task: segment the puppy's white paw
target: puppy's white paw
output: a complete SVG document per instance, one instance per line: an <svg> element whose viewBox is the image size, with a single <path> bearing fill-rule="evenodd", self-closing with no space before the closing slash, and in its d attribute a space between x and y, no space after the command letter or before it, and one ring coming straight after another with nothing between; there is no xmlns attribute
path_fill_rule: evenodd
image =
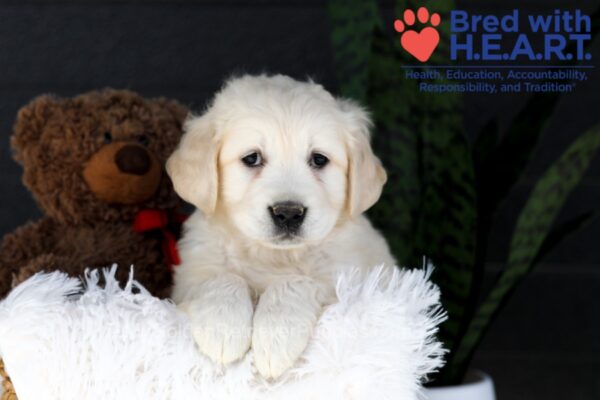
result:
<svg viewBox="0 0 600 400"><path fill-rule="evenodd" d="M284 284L267 288L261 297L254 316L252 343L255 367L264 378L276 378L292 367L305 349L311 337L318 315L320 307L313 289L300 284L296 286Z"/></svg>
<svg viewBox="0 0 600 400"><path fill-rule="evenodd" d="M180 309L187 313L191 321L192 331L193 336L201 352L217 363L227 364L242 358L249 348L251 343L251 335L253 311L253 305L248 286L241 278L235 276L227 275L217 277L205 282L197 288L197 295L190 301L180 304Z"/></svg>

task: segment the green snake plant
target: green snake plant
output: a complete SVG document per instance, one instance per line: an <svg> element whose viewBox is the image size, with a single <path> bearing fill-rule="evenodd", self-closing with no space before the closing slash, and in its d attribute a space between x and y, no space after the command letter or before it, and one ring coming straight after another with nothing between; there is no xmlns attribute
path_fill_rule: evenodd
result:
<svg viewBox="0 0 600 400"><path fill-rule="evenodd" d="M387 238L400 265L421 266L423 257L437 266L432 279L441 287L442 301L449 319L440 326L439 336L448 350L445 367L431 380L433 385L456 384L462 380L477 347L496 316L514 290L546 253L596 215L590 211L557 226L555 220L570 194L579 183L600 146L600 124L579 135L569 147L545 172L535 185L517 218L505 265L489 292L483 292L483 278L493 217L501 202L520 178L561 95L554 93L534 94L501 136L495 119L487 123L472 145L467 142L463 126L464 96L454 93L420 93L417 80L404 79L402 66L414 64L409 55L401 50L398 37L392 29L393 19L385 20L386 10L380 9L376 0L329 0L333 57L340 95L355 99L368 107L375 123L373 146L387 168L389 179L379 202L370 212L371 219ZM434 0L415 2L400 0L396 2L395 16L404 10L424 6L440 14L443 20L454 7L454 1ZM448 23L438 27L442 39L427 65L449 65L448 32ZM599 26L597 11L593 17L592 26Z"/></svg>

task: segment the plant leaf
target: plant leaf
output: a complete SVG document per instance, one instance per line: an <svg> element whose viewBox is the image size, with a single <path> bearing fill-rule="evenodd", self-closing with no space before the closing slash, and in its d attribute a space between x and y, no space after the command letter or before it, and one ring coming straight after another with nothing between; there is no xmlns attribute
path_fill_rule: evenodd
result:
<svg viewBox="0 0 600 400"><path fill-rule="evenodd" d="M378 23L377 4L373 1L350 0L352 1L333 0L329 1L329 15L332 26L331 35L331 41L334 62L340 94L359 101L363 101L366 95L368 74L368 65L371 48L371 43L374 26Z"/></svg>
<svg viewBox="0 0 600 400"><path fill-rule="evenodd" d="M454 355L453 362L461 370L470 360L483 335L489 327L494 318L518 283L532 270L545 241L549 237L550 228L569 195L577 186L600 147L600 125L597 125L578 138L556 162L551 166L537 183L519 216L511 243L507 265L484 302L478 310Z"/></svg>
<svg viewBox="0 0 600 400"><path fill-rule="evenodd" d="M530 158L532 153L559 98L559 93L540 93L533 96L526 105L518 114L494 151L479 163L477 171L478 191L481 195L480 200L480 212L490 218L495 212L498 205L505 197L521 175Z"/></svg>
<svg viewBox="0 0 600 400"><path fill-rule="evenodd" d="M493 152L498 144L499 137L498 126L498 121L496 118L492 118L482 127L475 140L472 151L477 173L481 170L487 159L492 156Z"/></svg>
<svg viewBox="0 0 600 400"><path fill-rule="evenodd" d="M580 230L598 215L593 211L588 211L552 229L547 236L541 245L539 250L535 258L532 263L535 265L544 258L546 254L552 250L565 239L574 233Z"/></svg>
<svg viewBox="0 0 600 400"><path fill-rule="evenodd" d="M494 152L492 147L498 135L495 119L486 125L477 137L474 148L474 158L476 162L476 175L478 199L478 215L476 265L483 266L486 260L488 239L493 217L500 202L504 199L521 175L556 105L561 97L555 93L539 93L532 96L526 105L513 120L512 125ZM464 355L459 355L456 364L451 353L441 375L441 379L445 383L456 383L462 379L474 350L474 347L465 362ZM473 315L480 293L483 276L481 267L473 269L475 274L472 285L472 293L468 302L466 314ZM553 239L549 233L549 237L532 263L534 266L544 253L563 239L556 237L557 241L552 243ZM600 7L591 15L592 25L592 39L597 35L600 18ZM570 52L574 51L575 43L571 43L568 48Z"/></svg>
<svg viewBox="0 0 600 400"><path fill-rule="evenodd" d="M462 95L454 93L431 93L419 91L420 81L406 78L403 66L418 63L400 47L398 35L389 36L378 24L373 39L373 47L369 65L369 86L367 98L375 120L377 129L373 139L374 148L389 172L388 181L381 198L370 214L375 225L383 230L393 251L401 265L420 265L424 255L437 266L432 279L441 287L443 305L450 316L441 327L439 336L450 350L465 324L465 304L471 290L474 262L476 207L473 164L469 147L463 132L462 109ZM448 63L447 43L440 43L440 47L427 64L433 66ZM427 1L419 4L442 14L442 19L453 6L451 2ZM399 1L399 11L415 7Z"/></svg>
<svg viewBox="0 0 600 400"><path fill-rule="evenodd" d="M496 150L487 157L476 156L480 161L476 168L479 199L480 214L485 218L491 218L500 202L504 199L521 175L528 162L549 119L561 96L559 92L540 92L531 96L529 100L513 120L510 127L501 140ZM600 22L600 8L597 8L591 16L593 30L591 36L592 40L598 33L597 23ZM565 50L568 54L576 52L577 43L572 41ZM480 137L486 133L482 131L478 136L477 140L488 140ZM479 151L478 146L473 151Z"/></svg>

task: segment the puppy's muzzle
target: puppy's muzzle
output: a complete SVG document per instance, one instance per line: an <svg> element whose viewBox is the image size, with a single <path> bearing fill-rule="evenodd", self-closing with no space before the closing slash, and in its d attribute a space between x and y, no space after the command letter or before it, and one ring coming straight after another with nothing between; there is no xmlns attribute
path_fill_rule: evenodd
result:
<svg viewBox="0 0 600 400"><path fill-rule="evenodd" d="M307 208L300 203L289 201L277 203L269 207L269 211L274 224L279 232L290 234L294 234L297 233L305 218Z"/></svg>

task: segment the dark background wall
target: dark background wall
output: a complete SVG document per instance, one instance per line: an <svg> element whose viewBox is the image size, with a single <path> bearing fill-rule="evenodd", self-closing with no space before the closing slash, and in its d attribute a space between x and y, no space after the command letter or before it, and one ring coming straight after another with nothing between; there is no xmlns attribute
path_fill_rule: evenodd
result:
<svg viewBox="0 0 600 400"><path fill-rule="evenodd" d="M68 2L0 1L0 188L0 235L9 232L22 223L39 215L31 198L20 182L20 169L11 159L9 138L16 111L30 99L42 93L54 93L65 96L102 87L130 88L144 95L173 97L199 111L225 77L236 72L279 72L299 78L312 77L334 92L336 88L329 44L329 24L325 0L291 1L240 1L228 0L207 2L167 1L143 2ZM500 400L537 399L598 399L600 395L600 227L600 217L556 249L518 289L478 352L474 365L491 373L495 379ZM515 218L533 184L543 171L581 131L599 121L600 89L600 72L593 71L591 78L562 99L543 136L527 172L500 210L491 240L492 249L487 272L489 280L502 268ZM465 116L467 133L471 139L489 118L499 114L504 127L526 98L522 95L468 96ZM458 2L462 8L491 11L517 8L547 12L556 8L579 7L589 11L600 5L599 1L471 1ZM560 217L567 218L588 209L600 209L600 160L596 160ZM600 44L597 40L593 48L594 60L600 60Z"/></svg>

